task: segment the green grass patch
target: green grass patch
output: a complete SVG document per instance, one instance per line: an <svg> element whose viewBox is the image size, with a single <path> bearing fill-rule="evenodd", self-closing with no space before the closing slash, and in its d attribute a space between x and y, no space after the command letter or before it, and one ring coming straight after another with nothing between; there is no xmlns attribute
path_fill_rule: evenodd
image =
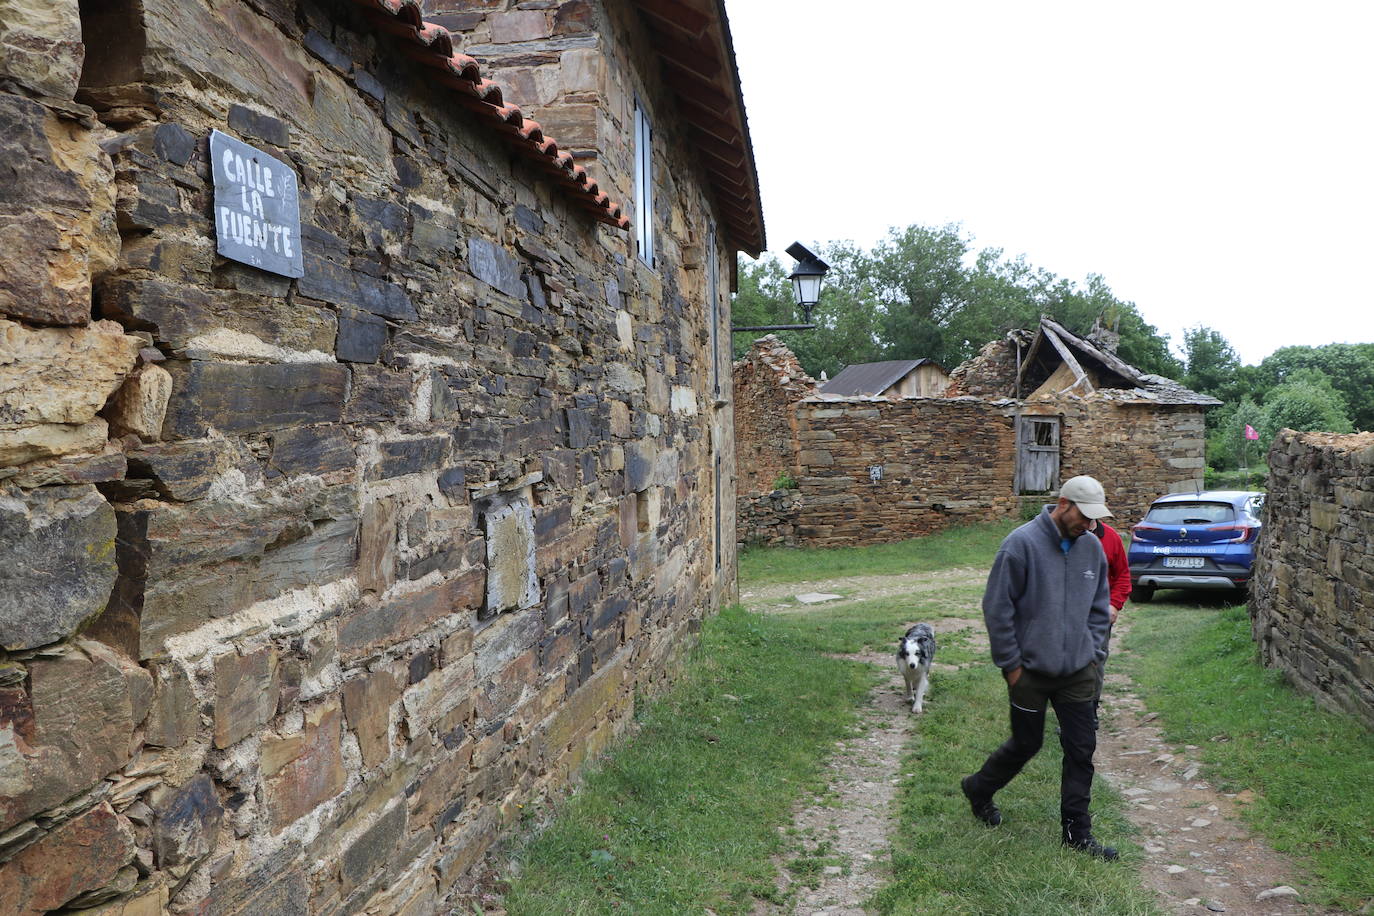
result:
<svg viewBox="0 0 1374 916"><path fill-rule="evenodd" d="M1048 720L1045 746L1020 775L997 796L1005 821L998 829L988 829L973 818L958 785L1008 734L1006 688L990 663L951 673L942 672L932 681L931 696L903 768L900 819L893 848L894 880L877 894L872 904L884 915L1014 913L1023 916L1061 916L1066 913L1158 914L1153 895L1139 886L1139 850L1130 839L1134 832L1124 816L1122 800L1099 779L1094 788L1094 834L1122 851L1123 861L1107 863L1061 848L1058 810L1061 752L1053 733L1054 717Z"/></svg>
<svg viewBox="0 0 1374 916"><path fill-rule="evenodd" d="M888 544L851 548L812 549L747 547L740 554L740 586L759 586L777 583L815 581L830 578L858 575L887 575L931 571L970 565L988 565L1002 540L1020 521L1002 521L951 529L928 537Z"/></svg>
<svg viewBox="0 0 1374 916"><path fill-rule="evenodd" d="M638 731L588 775L582 788L560 810L551 825L518 853L519 871L504 901L510 914L700 914L708 907L722 915L749 913L755 897L776 897L774 856L792 852L778 828L790 823L793 806L803 794L820 791L823 760L856 720L856 709L875 681L869 666L814 654L778 620L731 608L704 622L701 646L670 693L642 708Z"/></svg>
<svg viewBox="0 0 1374 916"><path fill-rule="evenodd" d="M1150 708L1159 712L1165 735L1173 742L1200 746L1205 776L1225 792L1253 791L1255 800L1244 808L1245 817L1280 850L1305 860L1316 883L1312 889L1323 903L1356 910L1374 899L1374 736L1350 717L1327 712L1287 684L1279 673L1259 666L1245 606L1217 609L1152 604L1134 609L1135 619L1122 660Z"/></svg>

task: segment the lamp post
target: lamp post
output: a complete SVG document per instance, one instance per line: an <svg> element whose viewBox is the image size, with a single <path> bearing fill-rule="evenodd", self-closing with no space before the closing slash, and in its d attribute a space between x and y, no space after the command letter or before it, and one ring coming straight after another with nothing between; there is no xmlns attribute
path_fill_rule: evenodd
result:
<svg viewBox="0 0 1374 916"><path fill-rule="evenodd" d="M830 266L799 242L795 242L785 250L797 263L789 277L793 282L795 302L801 312L804 324L756 326L732 326L730 331L812 330L815 326L811 321L811 311L819 300L822 281Z"/></svg>

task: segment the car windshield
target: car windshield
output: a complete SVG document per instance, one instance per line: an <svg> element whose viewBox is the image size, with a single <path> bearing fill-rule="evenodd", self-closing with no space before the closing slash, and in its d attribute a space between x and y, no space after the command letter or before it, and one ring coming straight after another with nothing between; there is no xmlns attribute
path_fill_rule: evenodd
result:
<svg viewBox="0 0 1374 916"><path fill-rule="evenodd" d="M1173 525L1198 524L1209 524L1236 521L1236 513L1234 507L1225 503L1199 502L1171 502L1152 506L1147 515L1145 520L1150 523Z"/></svg>

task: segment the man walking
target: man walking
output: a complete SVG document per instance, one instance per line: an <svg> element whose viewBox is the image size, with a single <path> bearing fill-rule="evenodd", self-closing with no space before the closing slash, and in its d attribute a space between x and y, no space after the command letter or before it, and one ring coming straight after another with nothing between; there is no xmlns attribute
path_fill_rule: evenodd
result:
<svg viewBox="0 0 1374 916"><path fill-rule="evenodd" d="M1110 623L1108 567L1099 539L1085 536L1094 520L1110 515L1102 485L1090 476L1077 476L1063 483L1057 503L1006 537L994 560L982 602L992 658L1007 682L1010 702L1011 737L989 756L981 769L960 782L975 817L990 827L1000 825L1002 818L992 796L1015 777L1042 746L1047 706L1052 704L1060 724L1063 753L1061 804L1062 843L1069 847L1110 861L1117 858L1117 850L1102 845L1092 836L1089 809L1096 737L1094 714L1098 666L1104 662Z"/></svg>

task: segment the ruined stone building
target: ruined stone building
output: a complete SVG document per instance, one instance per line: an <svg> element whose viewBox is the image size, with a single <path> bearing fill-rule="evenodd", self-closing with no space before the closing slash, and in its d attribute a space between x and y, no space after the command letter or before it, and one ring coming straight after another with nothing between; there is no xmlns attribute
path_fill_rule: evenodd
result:
<svg viewBox="0 0 1374 916"><path fill-rule="evenodd" d="M894 374L886 370L872 393L838 395L809 378L789 350L771 335L760 340L734 367L736 438L740 469L737 537L743 543L836 546L888 542L930 533L958 524L1018 516L1051 499L1064 479L1086 472L1102 479L1118 521L1128 525L1139 519L1154 498L1170 491L1201 487L1205 461L1204 410L1221 402L1125 364L1109 347L1075 335L1046 318L1032 331L1014 331L954 370L940 394L908 397L881 382ZM778 481L795 482L795 488L778 488Z"/></svg>
<svg viewBox="0 0 1374 916"><path fill-rule="evenodd" d="M531 801L554 790L629 723L635 698L661 689L701 623L735 588L734 450L728 388L728 295L735 253L764 247L757 183L723 4L715 0L0 0L0 239L0 768L0 910L20 915L79 905L96 914L439 913L457 880Z"/></svg>

